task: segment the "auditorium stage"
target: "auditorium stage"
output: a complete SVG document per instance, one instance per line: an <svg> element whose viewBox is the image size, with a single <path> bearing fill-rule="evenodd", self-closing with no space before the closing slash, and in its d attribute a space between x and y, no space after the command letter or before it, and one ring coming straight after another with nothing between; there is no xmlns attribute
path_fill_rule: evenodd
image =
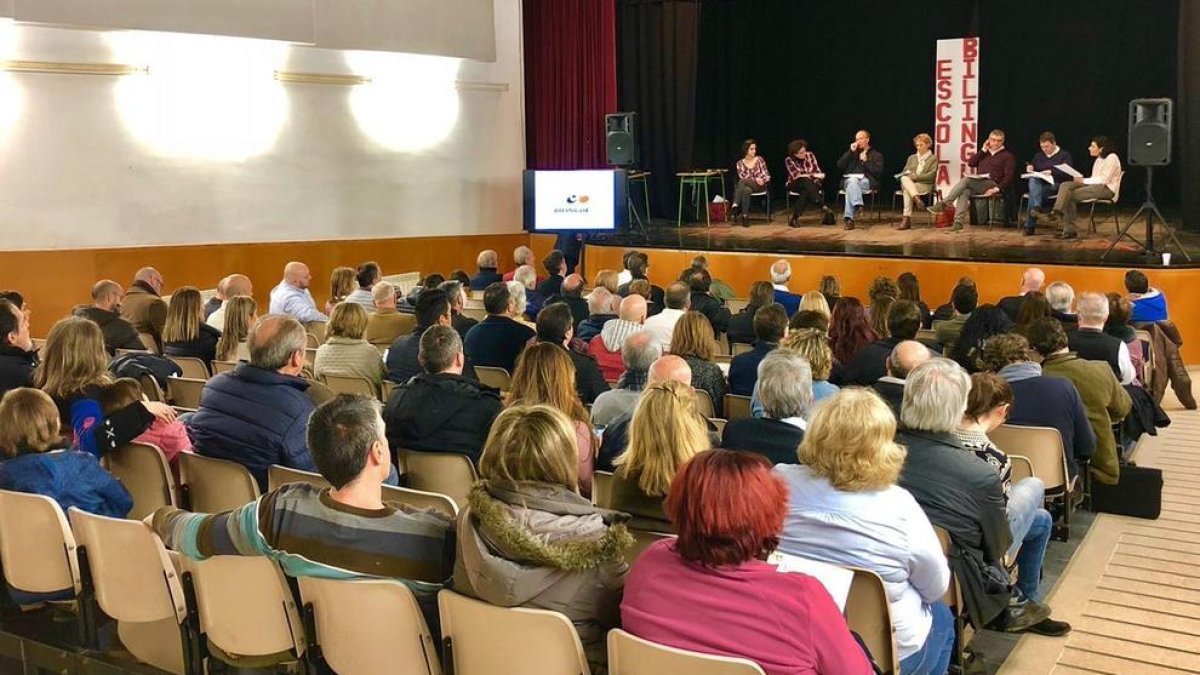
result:
<svg viewBox="0 0 1200 675"><path fill-rule="evenodd" d="M1019 228L973 226L961 233L931 227L927 213L915 214L912 230L898 231L892 228L899 222L899 215L885 211L877 221L873 215L863 215L852 232L843 229L841 223L822 227L816 214L807 215L799 228L787 228L788 213L778 212L771 223L760 215L750 220L750 228L722 223L707 227L703 224L687 223L677 229L674 221L656 220L642 231L635 227L618 234L595 235L590 243L597 246L641 247L733 252L898 258L1049 265L1072 265L1129 267L1162 266L1161 256L1151 260L1126 238L1104 260L1100 260L1116 232L1112 219L1097 224L1097 233L1090 233L1085 209L1078 223L1080 238L1074 241L1057 241L1048 227L1039 227L1037 235L1024 237ZM1171 267L1200 267L1200 235L1176 230L1176 235L1193 259L1189 264L1175 246L1164 247L1161 228L1155 228L1155 248L1171 251ZM1145 220L1141 220L1129 230L1140 242L1145 240ZM1133 214L1132 209L1119 214L1123 225Z"/></svg>

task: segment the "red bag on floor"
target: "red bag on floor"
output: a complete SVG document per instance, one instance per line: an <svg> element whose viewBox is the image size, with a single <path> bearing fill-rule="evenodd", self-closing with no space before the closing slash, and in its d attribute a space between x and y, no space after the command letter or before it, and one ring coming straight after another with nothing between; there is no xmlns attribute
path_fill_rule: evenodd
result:
<svg viewBox="0 0 1200 675"><path fill-rule="evenodd" d="M943 210L937 214L934 225L937 228L947 228L952 227L956 211L953 205L945 204Z"/></svg>
<svg viewBox="0 0 1200 675"><path fill-rule="evenodd" d="M714 223L718 223L725 222L727 218L728 202L713 202L708 205L709 213L709 220Z"/></svg>

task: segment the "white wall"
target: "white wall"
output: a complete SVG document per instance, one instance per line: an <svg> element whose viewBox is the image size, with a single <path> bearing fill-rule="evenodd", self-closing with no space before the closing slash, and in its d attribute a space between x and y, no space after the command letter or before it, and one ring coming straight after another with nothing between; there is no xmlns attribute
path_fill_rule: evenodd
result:
<svg viewBox="0 0 1200 675"><path fill-rule="evenodd" d="M499 233L520 231L524 149L520 1L495 2L496 60L490 63L427 56L323 50L280 43L153 33L109 33L23 25L0 27L0 59L149 65L149 73L124 76L0 73L0 247L7 250ZM367 75L374 80L359 86L284 84L272 79L274 70Z"/></svg>

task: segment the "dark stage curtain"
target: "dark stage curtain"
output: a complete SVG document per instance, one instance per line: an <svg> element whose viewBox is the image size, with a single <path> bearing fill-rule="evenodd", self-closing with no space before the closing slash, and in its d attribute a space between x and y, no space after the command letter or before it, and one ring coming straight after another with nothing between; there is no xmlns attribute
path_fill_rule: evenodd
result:
<svg viewBox="0 0 1200 675"><path fill-rule="evenodd" d="M675 171L693 167L693 151L700 7L698 0L618 0L618 23L620 106L622 110L635 111L639 114L637 136L640 168L651 169L651 209L655 214L674 218L677 200Z"/></svg>
<svg viewBox="0 0 1200 675"><path fill-rule="evenodd" d="M615 13L614 0L523 0L527 167L535 169L562 169L597 168L606 166L604 115L617 111Z"/></svg>
<svg viewBox="0 0 1200 675"><path fill-rule="evenodd" d="M1175 113L1175 129L1177 141L1174 156L1178 166L1183 222L1185 228L1194 231L1200 230L1200 175L1200 2L1181 2L1178 26L1178 84Z"/></svg>

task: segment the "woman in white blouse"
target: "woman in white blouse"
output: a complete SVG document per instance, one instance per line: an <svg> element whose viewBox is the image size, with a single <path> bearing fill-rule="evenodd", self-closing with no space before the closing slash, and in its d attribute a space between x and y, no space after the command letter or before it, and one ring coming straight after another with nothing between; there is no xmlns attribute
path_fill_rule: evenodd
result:
<svg viewBox="0 0 1200 675"><path fill-rule="evenodd" d="M1095 199L1113 199L1119 191L1122 174L1122 166L1111 139L1106 136L1097 136L1092 139L1088 149L1091 156L1095 158L1092 169L1091 176L1087 178L1077 177L1072 181L1061 184L1049 219L1056 227L1061 220L1063 230L1056 238L1061 239L1077 239L1076 221L1077 203Z"/></svg>

